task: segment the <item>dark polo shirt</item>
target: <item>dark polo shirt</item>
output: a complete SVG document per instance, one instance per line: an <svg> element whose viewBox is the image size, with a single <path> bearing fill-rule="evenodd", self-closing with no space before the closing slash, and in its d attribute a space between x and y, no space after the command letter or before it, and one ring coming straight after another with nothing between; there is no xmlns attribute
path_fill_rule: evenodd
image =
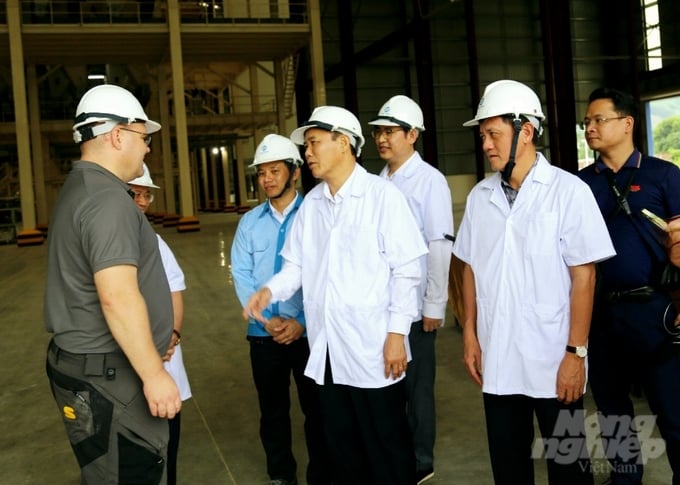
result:
<svg viewBox="0 0 680 485"><path fill-rule="evenodd" d="M139 287L147 306L154 342L161 356L167 351L172 333L173 317L170 293L158 247L157 236L145 217L128 193L128 186L109 171L94 163L79 160L74 165L61 190L52 213L49 228L47 274L44 307L46 330L54 334L55 343L62 349L75 353L106 353L120 350L109 329L104 317L94 281L94 274L106 268L119 265L133 265L137 267Z"/></svg>

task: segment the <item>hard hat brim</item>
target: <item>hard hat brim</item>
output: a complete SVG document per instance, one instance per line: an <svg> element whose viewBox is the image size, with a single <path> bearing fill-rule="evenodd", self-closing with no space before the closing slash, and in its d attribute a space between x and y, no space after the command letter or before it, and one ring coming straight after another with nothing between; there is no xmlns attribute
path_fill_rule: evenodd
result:
<svg viewBox="0 0 680 485"><path fill-rule="evenodd" d="M151 134L157 132L161 129L161 127L160 123L150 120L144 121L145 125L147 134Z"/></svg>
<svg viewBox="0 0 680 485"><path fill-rule="evenodd" d="M361 150L365 142L359 121L353 114L343 108L328 106L317 107L312 114L312 118L293 131L289 137L292 142L298 145L305 145L304 136L307 130L315 128L330 132L336 132L341 133L349 138L351 143L355 150L357 158L361 155ZM335 120L331 123L317 119L314 117L325 118L319 114L321 110L339 110L341 113L327 114L326 118L336 118L340 116L341 120Z"/></svg>
<svg viewBox="0 0 680 485"><path fill-rule="evenodd" d="M394 121L383 118L378 118L368 122L369 125L378 126L395 126L393 127L403 126L398 123L394 122Z"/></svg>
<svg viewBox="0 0 680 485"><path fill-rule="evenodd" d="M272 158L274 159L262 160L257 162L253 161L252 163L247 166L247 168L254 168L265 163L280 162L292 165L296 168L301 167L303 163L301 160L291 159L289 158L285 159L277 158Z"/></svg>
<svg viewBox="0 0 680 485"><path fill-rule="evenodd" d="M298 145L304 145L304 135L307 130L314 128L320 129L331 132L336 131L340 131L336 127L324 122L314 120L312 121L308 121L304 124L296 129L291 133L290 138L292 142Z"/></svg>
<svg viewBox="0 0 680 485"><path fill-rule="evenodd" d="M143 163L143 168L142 175L138 177L127 182L129 185L133 185L141 187L152 188L160 189L161 188L153 183L153 179L151 177L150 172L146 163Z"/></svg>
<svg viewBox="0 0 680 485"><path fill-rule="evenodd" d="M152 183L141 182L133 180L129 182L128 181L128 185L132 185L142 187L159 189L162 188Z"/></svg>
<svg viewBox="0 0 680 485"><path fill-rule="evenodd" d="M303 126L298 128L297 128L291 133L290 137L291 141L297 145L304 145L304 134L308 129L316 127L314 126Z"/></svg>

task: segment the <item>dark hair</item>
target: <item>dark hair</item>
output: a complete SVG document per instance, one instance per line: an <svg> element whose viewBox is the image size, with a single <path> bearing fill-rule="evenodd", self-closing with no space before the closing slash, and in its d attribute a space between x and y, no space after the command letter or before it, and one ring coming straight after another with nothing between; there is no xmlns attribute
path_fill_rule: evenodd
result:
<svg viewBox="0 0 680 485"><path fill-rule="evenodd" d="M347 136L349 140L349 143L352 155L356 158L357 156L357 150L355 146L354 147L355 138L346 133L341 132L337 131L331 131L332 140L335 141L340 136Z"/></svg>
<svg viewBox="0 0 680 485"><path fill-rule="evenodd" d="M599 99L610 99L616 112L622 115L631 116L637 123L639 114L638 105L634 97L630 94L617 89L611 88L603 87L593 90L589 97L589 103Z"/></svg>
<svg viewBox="0 0 680 485"><path fill-rule="evenodd" d="M532 140L533 144L537 144L539 139L539 133L540 129L534 126L525 115L520 115L520 119L522 120L522 125L528 123L532 125L534 129ZM502 121L512 126L514 125L515 114L507 114L501 116Z"/></svg>

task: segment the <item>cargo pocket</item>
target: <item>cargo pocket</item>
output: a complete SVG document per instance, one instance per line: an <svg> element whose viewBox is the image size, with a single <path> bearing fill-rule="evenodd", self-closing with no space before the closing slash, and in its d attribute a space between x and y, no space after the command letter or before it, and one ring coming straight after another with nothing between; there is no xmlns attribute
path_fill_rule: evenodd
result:
<svg viewBox="0 0 680 485"><path fill-rule="evenodd" d="M54 397L63 420L70 443L80 467L82 468L107 453L108 449L113 409L113 404L88 383L63 374L56 370L48 363L46 367Z"/></svg>
<svg viewBox="0 0 680 485"><path fill-rule="evenodd" d="M161 455L150 449L148 444L140 437L134 435L128 436L118 433L118 445L119 463L126 465L119 467L119 485L158 485L162 478L165 465L165 460Z"/></svg>

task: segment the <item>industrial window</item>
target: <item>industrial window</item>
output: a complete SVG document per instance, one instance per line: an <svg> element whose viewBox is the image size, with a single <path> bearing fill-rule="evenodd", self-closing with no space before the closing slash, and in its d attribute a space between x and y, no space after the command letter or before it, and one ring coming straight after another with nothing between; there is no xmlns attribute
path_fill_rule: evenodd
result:
<svg viewBox="0 0 680 485"><path fill-rule="evenodd" d="M663 67L659 18L658 0L641 0L643 12L645 39L645 52L647 60L647 68L649 71L659 69Z"/></svg>
<svg viewBox="0 0 680 485"><path fill-rule="evenodd" d="M647 119L646 119L648 150L649 154L653 155L672 162L680 166L680 95L676 95L648 101L645 106Z"/></svg>

